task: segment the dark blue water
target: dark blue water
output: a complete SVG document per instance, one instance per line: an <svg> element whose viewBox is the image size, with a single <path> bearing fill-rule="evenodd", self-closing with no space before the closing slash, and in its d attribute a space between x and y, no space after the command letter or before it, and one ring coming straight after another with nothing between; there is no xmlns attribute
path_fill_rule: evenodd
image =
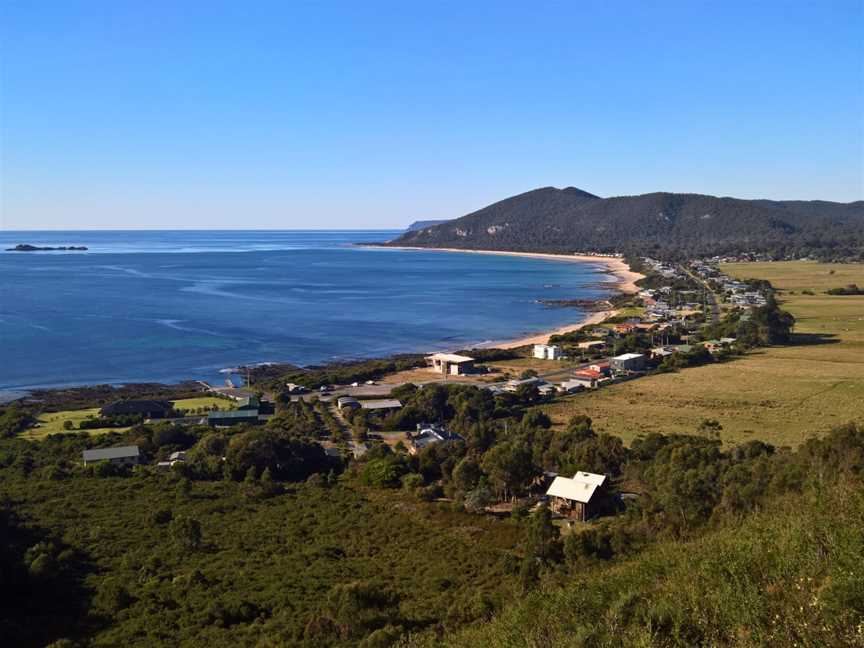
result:
<svg viewBox="0 0 864 648"><path fill-rule="evenodd" d="M220 381L219 369L257 362L289 362L302 365L404 352L456 349L471 344L511 338L573 322L580 314L572 309L555 309L536 304L536 299L592 298L608 292L588 285L610 279L595 265L487 255L357 248L350 243L386 240L399 234L394 231L8 232L0 232L0 249L27 242L36 245L86 245L89 252L0 252L0 389L82 384L193 379Z"/></svg>

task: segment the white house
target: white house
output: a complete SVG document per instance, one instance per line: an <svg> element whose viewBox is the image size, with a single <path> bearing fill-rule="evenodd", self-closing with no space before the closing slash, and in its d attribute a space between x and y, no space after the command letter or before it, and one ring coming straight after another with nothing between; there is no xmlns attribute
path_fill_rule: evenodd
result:
<svg viewBox="0 0 864 648"><path fill-rule="evenodd" d="M427 362L433 371L445 375L462 375L472 372L474 368L475 359L470 357L456 354L444 353L436 353L427 357Z"/></svg>
<svg viewBox="0 0 864 648"><path fill-rule="evenodd" d="M612 368L617 371L642 371L645 367L645 357L643 354L631 353L626 353L612 358L610 362Z"/></svg>
<svg viewBox="0 0 864 648"><path fill-rule="evenodd" d="M562 515L585 521L591 514L592 501L597 493L602 489L606 481L607 476L579 471L572 479L566 477L556 476L546 493L550 500L550 508Z"/></svg>
<svg viewBox="0 0 864 648"><path fill-rule="evenodd" d="M561 348L557 345L535 344L533 348L533 354L534 358L548 360L558 360L563 356Z"/></svg>

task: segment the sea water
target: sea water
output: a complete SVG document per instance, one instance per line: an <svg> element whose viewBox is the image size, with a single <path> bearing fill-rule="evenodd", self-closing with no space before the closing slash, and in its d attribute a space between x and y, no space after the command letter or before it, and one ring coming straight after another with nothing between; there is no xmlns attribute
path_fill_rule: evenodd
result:
<svg viewBox="0 0 864 648"><path fill-rule="evenodd" d="M22 243L44 246L87 246L88 252L0 252L0 390L25 389L29 387L197 379L222 384L222 369L253 363L284 362L306 365L408 352L458 349L493 340L509 339L571 323L585 314L574 308L549 308L537 300L602 298L611 292L601 285L612 280L599 265L493 255L363 248L354 244L394 239L400 231L130 231L22 232L0 231L0 249Z"/></svg>

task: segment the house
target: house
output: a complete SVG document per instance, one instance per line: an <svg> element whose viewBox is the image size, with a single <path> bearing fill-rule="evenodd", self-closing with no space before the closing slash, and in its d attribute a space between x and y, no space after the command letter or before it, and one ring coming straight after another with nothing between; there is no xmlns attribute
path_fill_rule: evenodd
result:
<svg viewBox="0 0 864 648"><path fill-rule="evenodd" d="M139 446L133 445L131 446L126 446L87 450L82 453L83 462L85 466L104 461L116 465L137 465L140 459Z"/></svg>
<svg viewBox="0 0 864 648"><path fill-rule="evenodd" d="M426 358L427 362L432 370L443 375L464 375L474 371L474 367L475 359L470 357L456 354L444 353L435 353Z"/></svg>
<svg viewBox="0 0 864 648"><path fill-rule="evenodd" d="M651 350L651 357L657 359L662 359L673 355L676 353L676 349L671 347L656 347Z"/></svg>
<svg viewBox="0 0 864 648"><path fill-rule="evenodd" d="M591 382L576 378L575 378L560 383L560 390L568 394L576 393L584 390L587 388L592 388L596 385L596 381L592 384L585 384Z"/></svg>
<svg viewBox="0 0 864 648"><path fill-rule="evenodd" d="M595 389L601 381L606 379L606 375L600 372L589 369L583 369L575 372L569 380L562 384L562 388L567 392L579 391L575 387L580 386L584 389Z"/></svg>
<svg viewBox="0 0 864 648"><path fill-rule="evenodd" d="M157 469L164 470L169 469L178 463L185 463L186 455L186 451L177 451L170 454L168 460L158 462L156 465Z"/></svg>
<svg viewBox="0 0 864 648"><path fill-rule="evenodd" d="M289 395L296 395L303 394L309 392L309 389L304 386L294 383L289 382L285 384Z"/></svg>
<svg viewBox="0 0 864 648"><path fill-rule="evenodd" d="M523 379L515 379L507 381L504 387L504 390L510 392L516 392L522 385L533 385L539 388L547 384L545 381L537 377L530 377Z"/></svg>
<svg viewBox="0 0 864 648"><path fill-rule="evenodd" d="M642 371L645 367L645 357L643 354L631 353L626 353L612 358L610 362L613 370L618 372L635 371Z"/></svg>
<svg viewBox="0 0 864 648"><path fill-rule="evenodd" d="M590 365L589 368L591 370L607 376L611 373L611 365L609 361L601 361Z"/></svg>
<svg viewBox="0 0 864 648"><path fill-rule="evenodd" d="M627 335L633 333L636 329L636 324L632 323L620 323L614 325L614 330L616 334L621 335Z"/></svg>
<svg viewBox="0 0 864 648"><path fill-rule="evenodd" d="M552 384L544 383L538 387L538 392L539 390L540 395L545 397L554 396L558 389Z"/></svg>
<svg viewBox="0 0 864 648"><path fill-rule="evenodd" d="M592 340L578 343L577 347L584 350L589 351L602 351L606 346L605 341L599 340Z"/></svg>
<svg viewBox="0 0 864 648"><path fill-rule="evenodd" d="M533 348L533 354L534 358L548 360L557 360L563 358L561 347L557 345L535 344Z"/></svg>
<svg viewBox="0 0 864 648"><path fill-rule="evenodd" d="M228 427L240 424L251 424L255 425L260 424L266 421L268 416L262 414L256 409L246 409L244 410L222 411L213 411L208 413L207 422L211 427Z"/></svg>
<svg viewBox="0 0 864 648"><path fill-rule="evenodd" d="M391 411L401 409L403 405L398 399L376 399L374 400L370 400L360 401L361 408L366 410L383 411Z"/></svg>
<svg viewBox="0 0 864 648"><path fill-rule="evenodd" d="M173 406L171 402L162 400L120 400L107 405L101 409L100 414L103 417L126 416L140 416L147 419L168 417L173 411Z"/></svg>
<svg viewBox="0 0 864 648"><path fill-rule="evenodd" d="M413 455L430 446L440 443L465 440L460 435L449 431L437 424L418 424L416 433L409 433L409 453Z"/></svg>
<svg viewBox="0 0 864 648"><path fill-rule="evenodd" d="M703 342L703 346L712 354L716 354L728 346L729 345L720 340L708 340Z"/></svg>
<svg viewBox="0 0 864 648"><path fill-rule="evenodd" d="M337 407L340 411L346 408L356 409L361 407L360 402L356 398L348 396L344 396L337 399Z"/></svg>
<svg viewBox="0 0 864 648"><path fill-rule="evenodd" d="M545 494L550 498L550 509L564 516L582 521L586 521L594 512L594 506L606 482L606 476L579 471L572 479L559 476L555 477Z"/></svg>

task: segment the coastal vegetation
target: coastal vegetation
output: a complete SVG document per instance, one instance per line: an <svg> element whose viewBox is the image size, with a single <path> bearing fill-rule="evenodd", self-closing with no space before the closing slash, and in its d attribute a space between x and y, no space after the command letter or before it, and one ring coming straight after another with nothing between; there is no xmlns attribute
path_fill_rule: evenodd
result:
<svg viewBox="0 0 864 648"><path fill-rule="evenodd" d="M694 435L647 435L625 447L620 438L597 432L591 419L577 416L560 432L529 406L538 396L530 386L504 398L472 386L450 385L402 392L411 420L439 418L465 440L409 453L377 444L360 461L344 463L325 455L316 441L319 427L314 404L287 403L266 426L223 430L161 423L94 437L82 434L53 435L36 444L13 438L0 442L0 484L4 530L11 541L4 555L5 636L21 647L65 640L97 646L133 642L166 645L204 637L213 645L254 643L319 646L388 646L401 639L429 646L456 633L453 644L506 641L508 619L521 618L523 606L549 606L537 621L585 595L580 583L598 582L580 615L549 626L551 633L575 632L615 646L610 621L627 601L621 628L647 645L659 631L663 645L686 645L738 636L821 639L852 636L864 610L864 596L855 577L864 521L860 491L864 451L864 428L849 423L791 452L755 440L726 450L710 424ZM530 512L516 503L508 520L480 515L487 504L526 495L543 469L569 473L578 469L606 473L613 483L599 519L570 527L553 522L544 506ZM147 465L135 468L108 465L80 466L82 448L138 444ZM752 597L764 587L777 588L748 617L733 618L738 599L722 597L730 568ZM810 630L771 622L815 593ZM671 557L690 550L706 568L695 585L676 581L685 564ZM713 590L720 599L716 614L705 600L694 607L665 608L661 603ZM744 550L777 527L782 553ZM152 464L175 450L187 450L187 460L165 471ZM652 575L665 584L660 601L644 596ZM814 501L839 506L829 526ZM713 563L712 552L722 546L735 561ZM543 631L538 624L520 624L522 638ZM804 594L784 587L810 577ZM748 542L729 543L743 524ZM800 522L787 524L794 509Z"/></svg>

